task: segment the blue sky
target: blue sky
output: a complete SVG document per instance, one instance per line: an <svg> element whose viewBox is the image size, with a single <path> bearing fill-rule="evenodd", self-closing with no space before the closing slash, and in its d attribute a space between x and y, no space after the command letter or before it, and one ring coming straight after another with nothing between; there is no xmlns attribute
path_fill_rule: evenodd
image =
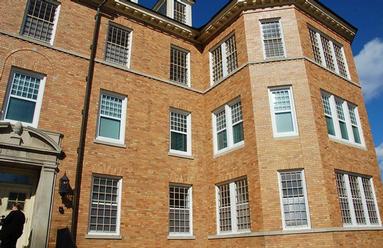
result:
<svg viewBox="0 0 383 248"><path fill-rule="evenodd" d="M383 121L383 15L382 11L383 7L383 0L321 0L321 2L359 29L352 46L360 77L362 84L371 127L377 152L380 162L383 171L383 126L381 122ZM230 0L197 0L193 8L193 26L199 27L206 23L221 7ZM157 0L139 0L139 3L150 8L154 5Z"/></svg>

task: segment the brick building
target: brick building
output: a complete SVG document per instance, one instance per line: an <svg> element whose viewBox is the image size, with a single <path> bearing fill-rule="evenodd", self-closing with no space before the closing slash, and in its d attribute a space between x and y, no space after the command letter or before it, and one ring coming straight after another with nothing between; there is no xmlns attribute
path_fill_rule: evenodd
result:
<svg viewBox="0 0 383 248"><path fill-rule="evenodd" d="M59 230L70 227L79 247L383 247L383 230L380 216L383 212L383 189L365 106L351 48L357 29L316 0L232 0L204 26L198 29L191 27L193 0L161 0L150 10L132 0L108 0L100 7L102 0L1 0L0 5L0 97L2 101L2 120L0 124L0 215L8 213L12 202L22 202L27 219L18 247L56 247ZM99 33L93 38L97 6L101 11ZM86 93L90 92L88 116L83 111ZM91 49L97 48L93 74L92 69ZM65 174L73 191L64 192ZM85 130L85 145L81 146L81 130ZM80 128L86 116L87 128ZM85 89L91 81L91 92ZM83 161L78 157L82 149Z"/></svg>

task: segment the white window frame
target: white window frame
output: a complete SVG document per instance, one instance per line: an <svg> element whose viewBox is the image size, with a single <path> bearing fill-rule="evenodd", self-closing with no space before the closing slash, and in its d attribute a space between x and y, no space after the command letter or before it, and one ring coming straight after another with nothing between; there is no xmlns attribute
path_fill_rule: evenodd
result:
<svg viewBox="0 0 383 248"><path fill-rule="evenodd" d="M184 83L172 80L171 81L177 84L182 85L189 87L191 87L191 58L190 51L187 50L174 45L171 45L171 49L175 49L181 51L181 52L185 52L187 55L186 60L187 68L187 72L186 77L187 75L187 79L185 83L184 85ZM170 52L170 56L172 56L171 50ZM171 57L170 59L170 63L171 65ZM170 70L171 70L171 66L170 65Z"/></svg>
<svg viewBox="0 0 383 248"><path fill-rule="evenodd" d="M299 134L297 118L295 107L295 102L293 94L293 88L290 84L290 86L282 86L270 87L268 88L269 102L271 117L273 136L275 138L287 137L298 136ZM273 96L272 92L276 90L287 90L289 91L290 103L291 110L290 110L292 117L294 131L290 132L280 133L278 133L277 128L276 117L276 113L274 110ZM288 111L284 111L282 112L286 112Z"/></svg>
<svg viewBox="0 0 383 248"><path fill-rule="evenodd" d="M328 36L319 31L315 28L311 26L309 26L309 31L310 33L310 29L313 33L315 33L319 48L321 60L321 63L315 61L315 59L314 58L315 63L316 63L329 70L346 79L350 80L350 74L348 66L348 63L345 54L343 45L337 42ZM324 52L322 41L321 37L324 37L329 40L330 49L331 55L332 53L333 62L335 70L333 71L329 68L327 67ZM341 75L339 69L338 62L336 58L336 52L335 54L334 44L340 47L341 53L342 58L345 66L345 71L347 75L348 76L345 76ZM311 39L310 42L312 42Z"/></svg>
<svg viewBox="0 0 383 248"><path fill-rule="evenodd" d="M210 84L211 86L218 83L222 81L229 76L233 74L237 71L238 67L238 55L237 40L235 34L236 33L231 33L218 44L211 49L209 51L209 59L210 79ZM226 54L226 41L234 37L235 47L236 45L236 50L237 68L232 71L229 74L228 69L228 60ZM212 52L216 50L216 49L220 49L221 50L222 58L222 77L219 79L215 81L214 80L213 61L213 57Z"/></svg>
<svg viewBox="0 0 383 248"><path fill-rule="evenodd" d="M38 126L41 109L42 103L45 87L46 79L46 75L35 72L30 71L23 69L12 67L11 71L11 75L10 75L8 84L6 98L6 102L4 107L3 116L4 121L8 121L13 124L17 122L21 122L24 126L31 126L37 128ZM24 74L22 75L31 76L40 79L39 90L37 98L35 101L33 100L17 96L16 98L31 101L36 103L32 123L18 121L18 120L7 119L6 117L8 110L10 100L11 96L11 92L15 73Z"/></svg>
<svg viewBox="0 0 383 248"><path fill-rule="evenodd" d="M188 156L192 156L192 133L191 128L192 122L191 117L191 113L186 111L174 108L170 108L169 115L169 154L175 155ZM174 132L180 133L184 134L184 133L177 131L173 131L171 128L171 113L173 112L187 116L187 134L186 132L187 138L187 150L186 152L172 149L171 146L171 133Z"/></svg>
<svg viewBox="0 0 383 248"><path fill-rule="evenodd" d="M271 18L263 19L259 20L259 25L262 39L262 43L264 60L270 60L287 58L287 51L285 43L283 27L280 16L276 18ZM261 26L265 23L269 23L267 22L278 22L279 24L280 31L281 35L282 44L284 55L282 56L267 57L266 54L265 44L264 42L265 38L264 37L263 26Z"/></svg>
<svg viewBox="0 0 383 248"><path fill-rule="evenodd" d="M284 170L278 171L278 183L279 187L280 203L281 214L282 220L282 224L283 230L304 230L311 229L310 211L309 209L306 185L305 174L303 169L295 169L293 170ZM306 213L307 217L307 226L300 226L290 227L286 226L284 210L283 198L282 185L281 177L281 173L285 173L283 172L301 172L302 182L302 187L305 200Z"/></svg>
<svg viewBox="0 0 383 248"><path fill-rule="evenodd" d="M193 236L193 196L192 185L188 185L175 183L170 183L169 186L182 187L188 187L188 191L189 205L190 203L189 210L189 230L191 230L187 233L185 232L170 232L170 229L169 232L169 237L184 237ZM170 204L168 207L168 208L170 212ZM168 217L169 219L169 214Z"/></svg>
<svg viewBox="0 0 383 248"><path fill-rule="evenodd" d="M90 201L89 206L89 214L87 230L87 235L97 237L97 236L104 237L119 237L121 234L120 230L121 214L121 206L123 178L122 177L114 176L99 174L92 174L91 179ZM117 209L116 230L116 232L112 233L103 232L97 231L91 231L90 228L90 222L91 214L90 214L92 207L92 203L93 197L92 199L93 187L93 178L95 177L109 178L113 179L118 180L118 188L117 195L118 193L117 202L118 206Z"/></svg>
<svg viewBox="0 0 383 248"><path fill-rule="evenodd" d="M365 141L362 127L359 114L358 107L356 104L347 101L339 97L325 91L321 89L321 94L326 95L329 97L330 106L332 114L333 123L335 132L335 135L328 134L329 138L335 140L340 141L347 144L351 144L360 147L365 147ZM336 108L336 99L340 99L343 103L342 106L349 139L347 140L342 138L340 126ZM349 112L349 103L355 107L355 116L356 120L361 143L356 143L354 135L352 128L352 124ZM322 106L323 109L323 103Z"/></svg>
<svg viewBox="0 0 383 248"><path fill-rule="evenodd" d="M225 182L215 185L216 208L216 226L217 234L220 235L234 234L245 233L250 233L252 229L238 230L237 213L237 206L236 201L237 203L236 196L237 198L236 183L237 181L246 180L247 182L247 190L249 190L249 186L248 184L247 177L242 177L229 181ZM225 185L227 184L229 185L230 195L230 208L231 224L232 230L230 231L221 231L220 228L220 216L219 209L220 201L219 190L219 186L224 185ZM249 207L249 211L251 211L250 204L250 200L248 201ZM251 212L250 214L250 221L251 219Z"/></svg>
<svg viewBox="0 0 383 248"><path fill-rule="evenodd" d="M122 66L129 68L130 68L131 64L132 45L133 39L133 30L120 24L110 21L109 21L108 25L108 29L106 33L106 36L104 50L104 61L115 65ZM126 64L122 64L113 62L106 60L108 38L110 29L109 30L110 26L114 26L118 28L122 29L127 32L129 32L129 38L128 36L129 42L129 47L126 49L128 49L127 62Z"/></svg>
<svg viewBox="0 0 383 248"><path fill-rule="evenodd" d="M242 118L242 123L244 123L242 102L240 98L236 98L215 110L212 114L212 127L214 152L215 154L219 154L224 153L231 150L244 145L244 139L241 141L234 144L234 142L232 116L231 106L237 104L235 103L241 102ZM226 147L222 149L218 150L217 126L217 121L216 114L221 112L221 111L225 110L226 126L227 147ZM243 128L243 136L245 136L244 133L244 125ZM240 122L236 123L237 124Z"/></svg>
<svg viewBox="0 0 383 248"><path fill-rule="evenodd" d="M343 227L361 227L372 226L370 227L382 226L380 214L380 210L378 205L373 182L372 177L362 176L357 174L339 171L336 171L337 174L343 175L349 208L351 220L352 224L343 223ZM356 220L356 216L353 202L352 198L351 189L349 181L349 176L357 177L359 190L363 207L364 217L367 224L358 224ZM368 212L367 203L365 195L365 192L363 187L362 178L365 178L369 180L376 210L378 220L378 224L371 224ZM338 199L339 202L339 195L337 195Z"/></svg>
<svg viewBox="0 0 383 248"><path fill-rule="evenodd" d="M127 102L128 101L127 96L105 90L101 90L100 92L99 101L98 118L97 116L96 140L109 143L123 145L125 144L125 134L126 122ZM118 98L122 100L122 106L120 123L120 132L119 139L115 139L101 136L99 134L101 115L101 103L102 95L107 95L112 96ZM110 118L112 117L108 117L106 118Z"/></svg>
<svg viewBox="0 0 383 248"><path fill-rule="evenodd" d="M164 0L167 1L167 16L173 19L174 19L174 12L175 6L174 1L176 1L182 4L186 5L185 12L186 17L185 20L187 22L183 23L183 24L191 26L192 24L192 7L188 2L180 0ZM180 23L182 23L181 21Z"/></svg>
<svg viewBox="0 0 383 248"><path fill-rule="evenodd" d="M49 42L44 41L34 37L28 36L23 35L24 26L25 26L28 13L29 6L30 4L30 0L28 0L25 8L22 25L19 32L21 36L25 37L52 45L54 44L55 37L57 28L58 22L61 6L61 2L59 2L55 0L46 0L46 1L51 3L57 5L52 32L52 34L51 38Z"/></svg>

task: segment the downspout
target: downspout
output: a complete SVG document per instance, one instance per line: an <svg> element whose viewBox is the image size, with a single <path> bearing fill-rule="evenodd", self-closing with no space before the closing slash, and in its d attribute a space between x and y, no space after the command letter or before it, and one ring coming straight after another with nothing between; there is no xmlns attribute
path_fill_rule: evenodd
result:
<svg viewBox="0 0 383 248"><path fill-rule="evenodd" d="M95 24L94 28L92 44L87 76L86 81L86 88L83 106L82 115L82 120L80 134L80 139L79 141L77 162L75 188L73 205L73 209L71 227L71 231L73 238L74 243L76 243L77 229L78 224L79 204L83 166L84 160L84 153L88 120L90 101L91 92L94 73L95 59L97 48L101 18L101 9L105 3L109 0L104 0L97 6L97 11L95 17Z"/></svg>

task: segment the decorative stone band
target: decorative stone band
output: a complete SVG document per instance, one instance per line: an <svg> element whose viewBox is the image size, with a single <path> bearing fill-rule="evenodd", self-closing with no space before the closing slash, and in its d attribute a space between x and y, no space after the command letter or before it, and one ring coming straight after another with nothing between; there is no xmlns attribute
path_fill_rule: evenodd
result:
<svg viewBox="0 0 383 248"><path fill-rule="evenodd" d="M272 231L260 232L253 232L233 234L221 235L210 235L209 234L208 239L212 240L213 239L222 239L235 238L254 237L277 236L286 235L307 234L328 233L343 232L366 231L383 231L383 227L379 226L375 227L340 227L318 228L309 229L295 230Z"/></svg>

